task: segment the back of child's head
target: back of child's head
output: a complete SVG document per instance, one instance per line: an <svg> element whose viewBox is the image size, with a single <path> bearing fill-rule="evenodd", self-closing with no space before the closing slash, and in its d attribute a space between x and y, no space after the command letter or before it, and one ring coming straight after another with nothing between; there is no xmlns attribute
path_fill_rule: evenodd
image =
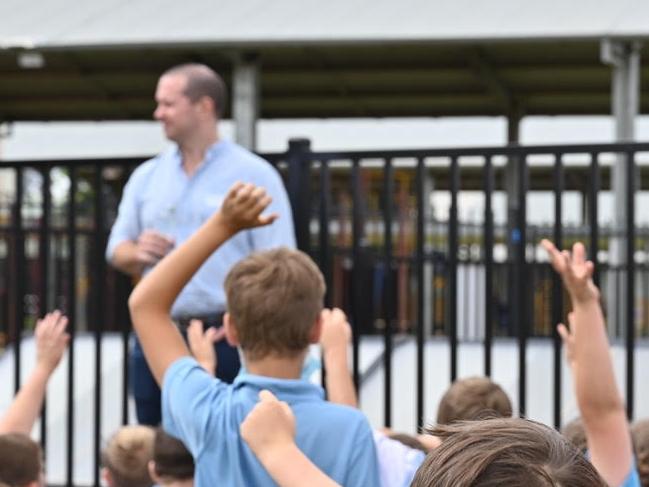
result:
<svg viewBox="0 0 649 487"><path fill-rule="evenodd" d="M268 251L255 253L238 262L230 271L225 281L228 311L236 327L239 343L247 358L254 360L270 355L293 357L301 353L308 347L313 326L322 310L325 287L323 276L316 265L305 253L285 248L279 248Z"/></svg>
<svg viewBox="0 0 649 487"><path fill-rule="evenodd" d="M40 446L26 435L19 433L9 433L0 435L0 482L4 483L13 487L21 487L35 482L40 486L43 481L43 475L42 454Z"/></svg>
<svg viewBox="0 0 649 487"><path fill-rule="evenodd" d="M441 445L429 454L417 472L411 486L416 487L487 487L506 486L547 487L563 486L580 487L605 487L605 483L585 456L556 431L542 424L519 418L495 418L477 421L462 421L447 425L438 426L429 432L442 439Z"/></svg>
<svg viewBox="0 0 649 487"><path fill-rule="evenodd" d="M443 396L438 407L437 418L437 424L449 424L456 421L473 420L488 417L512 417L512 407L510 399L501 387L486 377L472 377L455 381L449 388Z"/></svg>
<svg viewBox="0 0 649 487"><path fill-rule="evenodd" d="M153 457L153 446L155 433L153 428L146 426L123 426L111 437L102 453L102 465L107 471L112 487L151 487L153 483L148 471L148 463Z"/></svg>
<svg viewBox="0 0 649 487"><path fill-rule="evenodd" d="M153 469L155 474L159 479L158 483L167 483L175 481L182 481L193 479L195 466L192 455L181 441L163 431L160 427L155 431L155 438L153 452Z"/></svg>
<svg viewBox="0 0 649 487"><path fill-rule="evenodd" d="M631 429L632 436L637 458L637 466L641 481L643 486L649 486L649 419L637 420L632 424Z"/></svg>
<svg viewBox="0 0 649 487"><path fill-rule="evenodd" d="M580 417L577 417L563 426L561 429L561 434L566 438L579 450L583 452L587 451L587 443L586 432Z"/></svg>

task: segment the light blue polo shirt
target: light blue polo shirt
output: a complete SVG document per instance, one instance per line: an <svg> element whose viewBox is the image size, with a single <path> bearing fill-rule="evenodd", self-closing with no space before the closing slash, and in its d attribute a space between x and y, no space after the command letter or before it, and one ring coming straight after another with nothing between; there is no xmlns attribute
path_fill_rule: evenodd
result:
<svg viewBox="0 0 649 487"><path fill-rule="evenodd" d="M154 229L173 238L178 245L186 240L218 209L231 186L237 181L253 184L264 187L273 200L267 212L277 212L280 217L271 225L241 232L223 244L203 265L181 292L172 308L172 316L201 315L223 311L226 303L223 287L225 277L234 264L254 251L270 249L278 246L296 247L290 203L283 183L277 171L266 161L230 141L224 140L216 143L208 149L203 163L190 178L183 169L181 155L178 149L171 149L140 165L133 173L125 187L116 220L110 234L105 257L110 261L117 246L127 240L135 241L144 229Z"/></svg>
<svg viewBox="0 0 649 487"><path fill-rule="evenodd" d="M296 420L296 442L298 447L326 474L341 485L347 487L378 487L379 483L377 460L372 431L365 417L359 410L325 401L323 388L302 380L286 380L241 373L230 386L205 372L192 357L184 357L173 363L165 374L162 391L163 428L170 434L182 440L194 457L196 466L195 477L196 487L233 486L260 487L276 485L240 436L238 427L257 402L259 390L268 389L292 407Z"/></svg>

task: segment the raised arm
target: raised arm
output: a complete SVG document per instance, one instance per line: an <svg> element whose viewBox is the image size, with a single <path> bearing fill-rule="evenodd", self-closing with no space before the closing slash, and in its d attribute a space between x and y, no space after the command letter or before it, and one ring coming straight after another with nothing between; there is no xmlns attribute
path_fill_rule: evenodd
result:
<svg viewBox="0 0 649 487"><path fill-rule="evenodd" d="M624 404L616 384L603 313L599 302L600 296L599 291L592 281L593 263L587 260L584 246L580 242L574 245L571 254L566 251L561 252L550 242L545 239L542 243L549 254L553 268L559 273L571 299L573 309L570 315L570 329L559 324L559 331L566 345L573 375L577 401L584 427L592 463L608 484L614 486L621 485L630 471L632 463L632 444Z"/></svg>
<svg viewBox="0 0 649 487"><path fill-rule="evenodd" d="M29 435L36 420L39 416L46 393L47 384L49 379L59 363L69 340L69 336L65 331L67 324L67 318L57 311L46 315L43 319L38 321L35 329L36 351L36 366L18 392L13 402L6 413L0 420L0 434L12 432Z"/></svg>
<svg viewBox="0 0 649 487"><path fill-rule="evenodd" d="M249 184L236 183L230 190L224 201L220 210L211 217L183 244L170 253L141 280L129 298L129 305L134 328L140 341L149 366L157 382L161 385L166 369L178 358L189 355L189 351L178 331L171 321L170 312L173 303L182 289L209 256L227 240L241 230L269 224L277 218L275 214L262 216L262 212L271 201L263 189Z"/></svg>
<svg viewBox="0 0 649 487"><path fill-rule="evenodd" d="M268 390L262 390L259 394L260 400L247 416L240 426L241 436L248 445L272 478L281 487L299 487L307 485L313 487L340 487L337 483L328 477L301 452L294 441L295 433L295 418L288 404L280 401Z"/></svg>
<svg viewBox="0 0 649 487"><path fill-rule="evenodd" d="M322 323L322 330L320 341L326 372L326 384L328 401L357 408L357 398L356 393L349 369L348 360L348 347L352 335L351 328L343 311L337 308L331 310L327 309L323 310L321 315Z"/></svg>

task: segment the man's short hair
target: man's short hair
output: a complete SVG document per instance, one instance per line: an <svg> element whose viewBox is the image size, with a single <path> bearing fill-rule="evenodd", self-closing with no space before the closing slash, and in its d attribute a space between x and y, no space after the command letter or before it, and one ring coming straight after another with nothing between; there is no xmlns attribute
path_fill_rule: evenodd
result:
<svg viewBox="0 0 649 487"><path fill-rule="evenodd" d="M429 454L417 472L411 486L416 487L492 487L510 485L524 485L528 487L562 486L581 487L605 487L605 483L585 456L556 431L542 424L519 418L495 418L481 421L464 421L438 426L428 432L443 439L441 445Z"/></svg>
<svg viewBox="0 0 649 487"><path fill-rule="evenodd" d="M148 471L148 463L153 457L153 446L155 433L152 427L138 425L122 426L110 439L102 452L102 464L109 472L116 485L120 487L151 487L153 483Z"/></svg>
<svg viewBox="0 0 649 487"><path fill-rule="evenodd" d="M21 433L8 433L0 435L0 481L11 486L19 487L39 480L43 470L41 447L27 436Z"/></svg>
<svg viewBox="0 0 649 487"><path fill-rule="evenodd" d="M472 420L488 417L512 417L512 407L510 399L501 387L486 377L472 377L455 381L443 396L438 407L437 424L449 424L455 421Z"/></svg>
<svg viewBox="0 0 649 487"><path fill-rule="evenodd" d="M303 252L286 248L280 248L262 252L254 253L237 263L226 277L224 286L227 298L227 307L236 328L240 345L247 358L255 360L270 355L292 357L302 352L308 347L313 326L322 310L325 288L323 276L313 261Z"/></svg>
<svg viewBox="0 0 649 487"><path fill-rule="evenodd" d="M219 74L206 65L198 63L187 63L172 67L163 73L161 77L169 75L181 75L187 80L187 84L184 93L192 102L196 102L204 97L210 98L214 105L215 115L219 120L223 117L227 101L227 89L225 83Z"/></svg>
<svg viewBox="0 0 649 487"><path fill-rule="evenodd" d="M649 485L649 419L637 420L631 425L631 432L632 436L637 458L637 467L640 477L642 486Z"/></svg>
<svg viewBox="0 0 649 487"><path fill-rule="evenodd" d="M190 452L188 451L183 442L170 435L160 428L156 428L153 452L153 459L155 463L155 472L159 477L176 481L190 479L194 477L195 466L193 458Z"/></svg>

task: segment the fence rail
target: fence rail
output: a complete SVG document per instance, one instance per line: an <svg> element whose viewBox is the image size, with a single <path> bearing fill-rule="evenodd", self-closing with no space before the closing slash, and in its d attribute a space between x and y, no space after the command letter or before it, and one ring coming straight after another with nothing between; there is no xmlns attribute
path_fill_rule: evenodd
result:
<svg viewBox="0 0 649 487"><path fill-rule="evenodd" d="M518 410L525 413L527 394L526 371L528 338L545 335L553 342L554 424L561 424L561 343L553 325L565 318L567 304L558 279L552 273L537 245L542 237L552 238L560 247L584 239L608 310L611 335L625 339L626 395L629 416L633 415L636 335L649 332L649 231L636 216L636 188L627 192L624 206L625 221L604 221L601 211L612 164L624 164L627 179L635 184L649 174L643 158L649 151L649 144L612 144L346 152L312 152L307 140L295 140L284 153L262 155L282 172L292 204L298 245L318 262L327 282L326 306L340 306L349 314L353 329L353 378L360 385L359 343L363 334L379 334L383 340L384 420L387 427L392 423L392 355L394 335L407 333L416 339L416 419L420 426L424 419L424 345L431 335L446 336L450 347L450 382L458 377L458 342L477 339L484 344L484 374L491 375L493 337L514 336L518 343ZM126 302L132 283L105 263L104 250L124 184L142 158L60 161L0 161L0 336L14 354L14 389L21 385L21 338L47 310L58 306L71 318L68 382L66 485L74 485L74 402L75 334L91 331L94 342L94 485L99 485L98 472L102 425L102 338L107 331L120 333L123 355L127 355L130 325ZM122 423L128 423L128 368L124 363L122 397L115 400L120 403ZM41 443L49 442L46 421L41 422ZM563 221L570 210L578 216L568 224ZM546 220L532 222L532 215L542 214Z"/></svg>

